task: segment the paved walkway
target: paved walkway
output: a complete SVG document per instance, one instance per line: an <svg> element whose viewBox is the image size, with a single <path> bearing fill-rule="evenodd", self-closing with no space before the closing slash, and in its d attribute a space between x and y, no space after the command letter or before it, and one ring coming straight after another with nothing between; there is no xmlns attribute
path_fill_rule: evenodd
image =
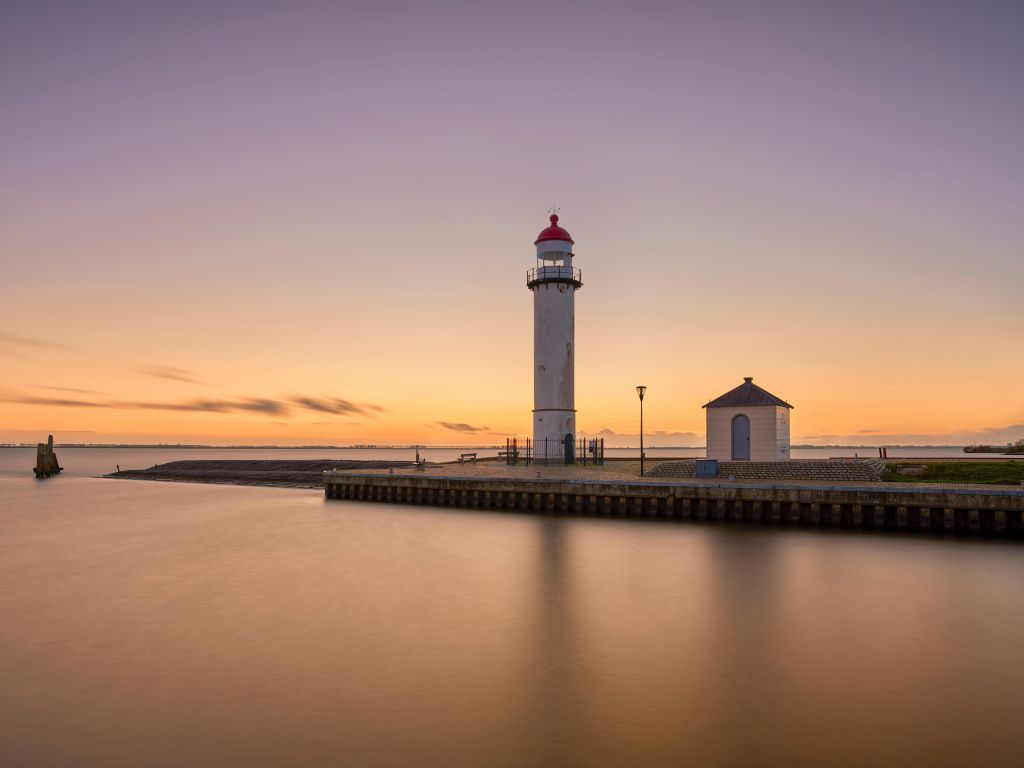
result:
<svg viewBox="0 0 1024 768"><path fill-rule="evenodd" d="M392 474L437 478L468 479L506 479L589 482L638 482L674 486L710 485L714 486L733 485L770 487L847 488L882 489L891 491L908 490L968 490L1007 493L1024 495L1024 486L993 485L989 484L851 481L789 480L728 480L724 478L688 479L640 476L639 461L614 461L601 466L585 465L522 465L510 466L496 462L428 464L424 469L394 469ZM388 475L392 471L383 470L350 470L354 474ZM645 469L649 470L661 461L645 462Z"/></svg>
<svg viewBox="0 0 1024 768"><path fill-rule="evenodd" d="M452 463L429 465L423 470L401 470L402 474L438 476L458 478L488 478L627 482L641 480L638 460L637 462L610 462L602 466L586 465L568 465L561 464L541 465L535 464L510 466L499 462ZM644 481L658 482L671 484L671 478L651 478L643 477ZM649 470L655 464L647 462L644 467ZM379 474L388 474L384 471Z"/></svg>

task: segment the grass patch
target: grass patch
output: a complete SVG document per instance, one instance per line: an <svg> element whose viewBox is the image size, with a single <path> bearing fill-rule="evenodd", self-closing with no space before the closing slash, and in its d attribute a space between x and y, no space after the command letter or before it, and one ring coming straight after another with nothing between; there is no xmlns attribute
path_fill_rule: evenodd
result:
<svg viewBox="0 0 1024 768"><path fill-rule="evenodd" d="M919 474L906 475L897 473L898 463L888 463L882 474L882 479L890 482L975 483L1001 485L1019 485L1024 479L1024 462L1020 461L990 462L986 461L962 461L954 462L920 463L906 462L918 466L923 466L923 471Z"/></svg>

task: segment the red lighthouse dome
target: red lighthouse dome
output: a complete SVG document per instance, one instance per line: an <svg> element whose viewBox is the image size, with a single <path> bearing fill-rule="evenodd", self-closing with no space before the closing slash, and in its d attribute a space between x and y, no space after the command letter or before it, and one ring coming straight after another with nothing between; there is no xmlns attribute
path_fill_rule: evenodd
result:
<svg viewBox="0 0 1024 768"><path fill-rule="evenodd" d="M563 228L558 226L559 216L553 213L550 217L550 226L541 231L534 243L536 245L542 242L555 240L566 241L573 245L574 243L569 233Z"/></svg>

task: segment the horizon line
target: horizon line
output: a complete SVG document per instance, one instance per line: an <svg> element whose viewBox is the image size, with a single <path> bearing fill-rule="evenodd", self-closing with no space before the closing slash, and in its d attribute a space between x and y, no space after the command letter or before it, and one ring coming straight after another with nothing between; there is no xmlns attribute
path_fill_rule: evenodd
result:
<svg viewBox="0 0 1024 768"><path fill-rule="evenodd" d="M55 442L53 447L104 448L195 448L218 449L277 449L284 450L313 449L346 450L413 450L417 449L434 450L450 450L470 448L481 449L501 449L503 444L351 444L347 445L325 444L280 445L276 444L240 444L220 445L197 443L61 443ZM928 444L906 443L868 444L844 444L840 443L818 444L791 444L792 449L838 448L853 449L902 448L965 448L980 444ZM706 449L706 445L694 446L671 445L667 446L649 446L644 450L695 450ZM34 448L38 443L23 442L19 443L0 443L0 448ZM639 445L606 446L606 450L639 450ZM992 447L1006 447L1001 444L992 444Z"/></svg>

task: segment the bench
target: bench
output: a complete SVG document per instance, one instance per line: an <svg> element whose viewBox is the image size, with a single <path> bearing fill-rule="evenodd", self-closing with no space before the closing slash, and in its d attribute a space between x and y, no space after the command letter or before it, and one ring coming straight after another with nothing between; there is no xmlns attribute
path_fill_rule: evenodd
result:
<svg viewBox="0 0 1024 768"><path fill-rule="evenodd" d="M462 453L459 458L459 463L465 463L465 461L469 460L475 463L477 457L477 453Z"/></svg>

